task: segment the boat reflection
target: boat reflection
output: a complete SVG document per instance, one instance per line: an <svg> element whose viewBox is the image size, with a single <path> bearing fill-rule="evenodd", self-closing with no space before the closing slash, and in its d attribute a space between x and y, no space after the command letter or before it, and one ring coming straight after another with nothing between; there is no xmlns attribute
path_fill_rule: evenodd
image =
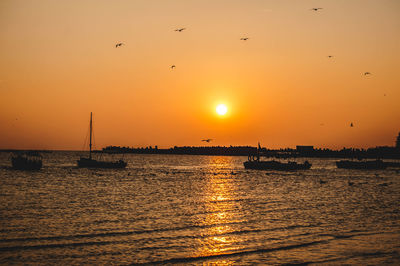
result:
<svg viewBox="0 0 400 266"><path fill-rule="evenodd" d="M197 221L204 229L202 238L199 238L198 248L195 254L196 257L205 257L233 253L237 250L243 248L240 244L240 235L232 234L243 220L240 214L241 209L237 184L235 180L235 176L231 174L232 170L234 166L231 158L223 157L209 157L209 171L206 175L206 184L204 187L204 197L203 201L205 205L204 208L206 213L202 220ZM214 263L225 265L234 263L233 262L222 258Z"/></svg>

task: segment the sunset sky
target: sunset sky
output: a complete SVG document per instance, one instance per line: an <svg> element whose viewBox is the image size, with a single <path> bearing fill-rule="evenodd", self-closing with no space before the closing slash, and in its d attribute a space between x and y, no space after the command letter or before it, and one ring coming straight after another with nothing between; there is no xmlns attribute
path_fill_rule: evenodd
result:
<svg viewBox="0 0 400 266"><path fill-rule="evenodd" d="M0 5L0 149L82 149L88 128L90 112L93 112L96 149L110 145L133 146L148 146L257 145L258 140L266 148L294 147L298 144L332 148L393 145L400 128L400 0L178 0L92 0L61 1L47 0L1 0ZM225 115L218 115L215 108L220 104L225 104L228 110ZM206 138L215 139L208 144L200 141ZM314 6L324 8L313 12ZM187 28L180 32L174 30L179 28ZM125 43L116 49L118 42ZM248 41L239 40L248 36Z"/></svg>

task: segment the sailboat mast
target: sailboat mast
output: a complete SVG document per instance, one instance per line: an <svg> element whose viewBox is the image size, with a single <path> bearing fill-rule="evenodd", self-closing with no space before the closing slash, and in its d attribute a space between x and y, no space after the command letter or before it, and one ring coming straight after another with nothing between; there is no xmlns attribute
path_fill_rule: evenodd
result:
<svg viewBox="0 0 400 266"><path fill-rule="evenodd" d="M91 157L92 147L92 113L91 111L90 118L90 139L89 150L90 148L89 153L89 159L93 158Z"/></svg>

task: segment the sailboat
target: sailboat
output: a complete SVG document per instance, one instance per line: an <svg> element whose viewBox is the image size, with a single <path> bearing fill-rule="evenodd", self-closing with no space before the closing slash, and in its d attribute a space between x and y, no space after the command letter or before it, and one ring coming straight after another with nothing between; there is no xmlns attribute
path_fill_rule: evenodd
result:
<svg viewBox="0 0 400 266"><path fill-rule="evenodd" d="M89 156L88 158L84 157L81 157L77 162L78 167L83 168L124 168L128 165L127 164L126 162L122 160L114 161L104 161L96 160L92 158L92 134L93 136L92 129L92 113L91 111L90 118L90 133L89 152Z"/></svg>

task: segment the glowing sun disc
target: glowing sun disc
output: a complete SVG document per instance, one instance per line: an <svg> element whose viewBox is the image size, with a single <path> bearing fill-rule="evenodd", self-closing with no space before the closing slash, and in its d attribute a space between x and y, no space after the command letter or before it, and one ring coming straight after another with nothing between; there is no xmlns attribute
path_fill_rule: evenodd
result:
<svg viewBox="0 0 400 266"><path fill-rule="evenodd" d="M224 115L226 114L228 109L227 108L224 104L221 104L216 107L216 112L220 115Z"/></svg>

